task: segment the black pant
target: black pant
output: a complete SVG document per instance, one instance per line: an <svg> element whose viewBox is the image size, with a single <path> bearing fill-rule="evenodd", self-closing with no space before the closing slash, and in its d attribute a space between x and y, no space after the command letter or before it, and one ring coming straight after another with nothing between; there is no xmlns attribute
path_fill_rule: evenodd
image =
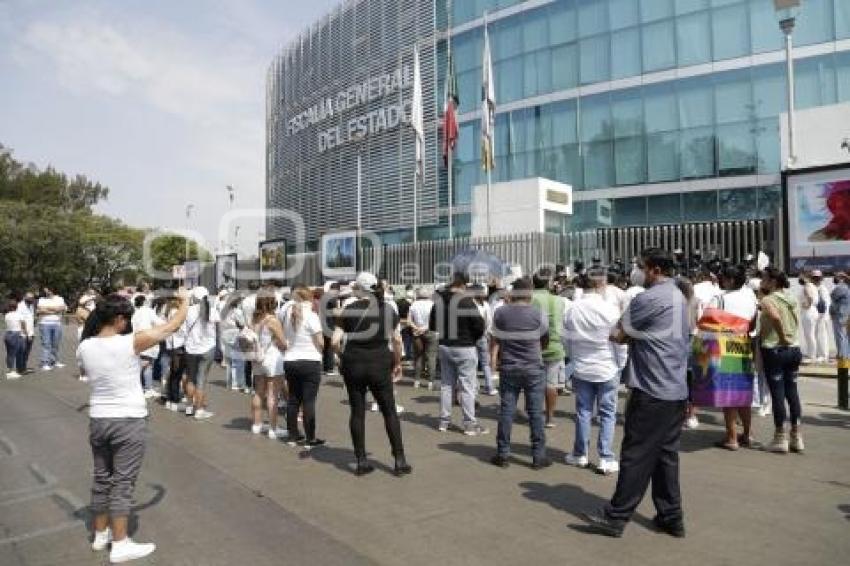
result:
<svg viewBox="0 0 850 566"><path fill-rule="evenodd" d="M679 449L681 432L686 410L687 401L666 401L655 398L640 390L633 389L628 401L625 416L625 434L621 449L620 469L615 493L604 511L611 520L624 524L629 520L643 498L650 481L652 482L652 498L659 516L665 522L673 524L681 521L683 517L679 479Z"/></svg>
<svg viewBox="0 0 850 566"><path fill-rule="evenodd" d="M332 344L332 336L324 336L323 362L322 363L324 372L329 373L334 370L334 352Z"/></svg>
<svg viewBox="0 0 850 566"><path fill-rule="evenodd" d="M382 351L347 351L340 367L348 393L350 406L350 428L355 454L358 459L366 457L365 434L366 393L370 390L383 416L386 430L394 457L401 457L404 453L400 423L396 410L391 374L392 370L392 359L388 350Z"/></svg>
<svg viewBox="0 0 850 566"><path fill-rule="evenodd" d="M801 418L801 405L797 385L798 370L802 359L802 355L799 347L779 347L777 348L762 348L765 377L771 394L773 418L776 429L783 429L786 418L786 399L790 412L791 426L797 426Z"/></svg>
<svg viewBox="0 0 850 566"><path fill-rule="evenodd" d="M183 348L169 350L170 358L170 365L167 400L173 403L179 403L181 399L180 392L180 386L181 380L186 371L186 354Z"/></svg>
<svg viewBox="0 0 850 566"><path fill-rule="evenodd" d="M252 362L247 360L246 360L244 364L245 387L249 389L253 388L253 381Z"/></svg>
<svg viewBox="0 0 850 566"><path fill-rule="evenodd" d="M298 437L298 424L297 420L299 408L303 406L303 422L305 435L307 442L315 440L316 422L316 412L315 407L321 378L322 368L322 362L303 360L301 361L285 361L285 371L289 392L289 396L287 404L287 426L290 438L294 439Z"/></svg>
<svg viewBox="0 0 850 566"><path fill-rule="evenodd" d="M26 339L24 354L24 369L27 369L31 352L33 346L34 340L34 336L27 336Z"/></svg>

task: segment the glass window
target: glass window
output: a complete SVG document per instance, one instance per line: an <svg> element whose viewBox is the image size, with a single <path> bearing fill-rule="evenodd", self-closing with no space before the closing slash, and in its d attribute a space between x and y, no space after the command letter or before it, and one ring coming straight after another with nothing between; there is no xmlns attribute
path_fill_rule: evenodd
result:
<svg viewBox="0 0 850 566"><path fill-rule="evenodd" d="M578 84L578 45L575 43L555 47L551 53L552 79L552 87L554 91L575 88Z"/></svg>
<svg viewBox="0 0 850 566"><path fill-rule="evenodd" d="M674 12L673 7L673 0L641 0L640 4L641 22L649 22L671 17L672 17Z"/></svg>
<svg viewBox="0 0 850 566"><path fill-rule="evenodd" d="M583 190L584 186L583 179L583 170L580 157L578 144L569 144L561 147L557 154L556 170L557 172L556 179L571 185L574 190Z"/></svg>
<svg viewBox="0 0 850 566"><path fill-rule="evenodd" d="M638 28L632 28L613 32L611 36L611 78L616 79L640 75L641 73L641 57L640 36Z"/></svg>
<svg viewBox="0 0 850 566"><path fill-rule="evenodd" d="M688 128L713 125L714 121L713 100L713 91L710 79L701 77L680 82L678 90L678 103L680 124L682 128Z"/></svg>
<svg viewBox="0 0 850 566"><path fill-rule="evenodd" d="M803 4L797 19L794 34L794 45L806 45L830 41L834 40L834 27L835 15L833 11L833 0L806 0ZM838 3L846 3L846 0L839 0Z"/></svg>
<svg viewBox="0 0 850 566"><path fill-rule="evenodd" d="M580 104L581 120L580 124L581 132L581 141L586 142L590 142L602 140L608 140L612 138L612 128L610 112L611 108L607 94L584 98L580 100Z"/></svg>
<svg viewBox="0 0 850 566"><path fill-rule="evenodd" d="M511 58L521 53L523 48L522 41L522 20L519 18L506 18L489 25L490 42L492 54L494 61Z"/></svg>
<svg viewBox="0 0 850 566"><path fill-rule="evenodd" d="M780 209L782 205L782 191L781 186L770 186L759 188L757 197L758 207L757 217L760 218L774 217Z"/></svg>
<svg viewBox="0 0 850 566"><path fill-rule="evenodd" d="M577 0L578 10L578 30L580 38L600 33L607 31L608 25L607 0Z"/></svg>
<svg viewBox="0 0 850 566"><path fill-rule="evenodd" d="M528 150L530 147L528 143L526 122L530 113L530 109L521 109L509 113L509 119L508 124L510 151L511 154L517 154Z"/></svg>
<svg viewBox="0 0 850 566"><path fill-rule="evenodd" d="M523 57L519 56L512 59L498 62L494 64L494 70L497 101L502 102L508 102L521 99L523 96ZM499 80L499 77L511 77L511 80Z"/></svg>
<svg viewBox="0 0 850 566"><path fill-rule="evenodd" d="M523 36L524 51L527 52L538 50L549 46L549 39L548 32L549 28L548 19L548 11L539 9L523 16L524 22L522 37Z"/></svg>
<svg viewBox="0 0 850 566"><path fill-rule="evenodd" d="M647 220L647 201L646 197L634 197L630 198L622 198L614 200L614 218L613 225L620 226L645 225Z"/></svg>
<svg viewBox="0 0 850 566"><path fill-rule="evenodd" d="M576 38L576 29L577 17L573 2L557 2L550 7L549 26L550 42L555 45L572 41Z"/></svg>
<svg viewBox="0 0 850 566"><path fill-rule="evenodd" d="M671 89L669 85L651 85L644 88L644 103L645 125L647 132L656 132L676 130L678 127L678 115L675 92Z"/></svg>
<svg viewBox="0 0 850 566"><path fill-rule="evenodd" d="M523 96L528 97L535 96L540 93L538 86L538 76L541 70L536 64L536 53L527 53L524 57L524 79Z"/></svg>
<svg viewBox="0 0 850 566"><path fill-rule="evenodd" d="M477 161L478 157L478 153L477 149L480 145L477 141L479 138L480 121L476 120L475 121L463 124L459 129L459 134L455 151L454 156L457 160L464 163Z"/></svg>
<svg viewBox="0 0 850 566"><path fill-rule="evenodd" d="M784 36L778 25L773 0L751 0L749 5L750 17L751 43L753 53L759 53L784 49Z"/></svg>
<svg viewBox="0 0 850 566"><path fill-rule="evenodd" d="M757 211L758 188L740 188L738 189L732 189L720 190L718 195L719 211L719 218L726 220L738 220L754 218Z"/></svg>
<svg viewBox="0 0 850 566"><path fill-rule="evenodd" d="M723 176L753 174L756 170L755 138L754 125L748 121L743 123L719 125L717 129L718 161L718 175Z"/></svg>
<svg viewBox="0 0 850 566"><path fill-rule="evenodd" d="M710 15L708 11L679 17L676 21L678 60L678 66L684 66L705 63L711 61L711 26Z"/></svg>
<svg viewBox="0 0 850 566"><path fill-rule="evenodd" d="M836 101L836 90L835 75L832 57L826 56L797 61L795 65L795 103L798 110L817 106L832 104Z"/></svg>
<svg viewBox="0 0 850 566"><path fill-rule="evenodd" d="M712 221L717 219L717 191L703 191L682 193L682 208L685 221Z"/></svg>
<svg viewBox="0 0 850 566"><path fill-rule="evenodd" d="M615 180L617 185L627 185L645 183L647 176L646 169L645 142L642 136L627 138L620 138L615 140L614 144Z"/></svg>
<svg viewBox="0 0 850 566"><path fill-rule="evenodd" d="M837 86L837 97L840 102L850 102L850 52L835 53L836 76Z"/></svg>
<svg viewBox="0 0 850 566"><path fill-rule="evenodd" d="M506 156L510 154L512 150L511 146L510 113L496 114L495 127L494 152L495 156ZM476 161L480 161L480 121L476 121L476 130L473 139L473 143L475 147L476 153L475 157Z"/></svg>
<svg viewBox="0 0 850 566"><path fill-rule="evenodd" d="M581 84L590 84L607 80L609 79L609 62L610 58L609 45L609 40L607 35L600 35L598 36L581 39L579 48L580 54L580 72Z"/></svg>
<svg viewBox="0 0 850 566"><path fill-rule="evenodd" d="M675 0L675 11L677 15L689 13L705 9L709 7L709 0Z"/></svg>
<svg viewBox="0 0 850 566"><path fill-rule="evenodd" d="M713 42L714 60L716 61L743 56L750 53L749 25L747 15L747 8L745 4L740 4L713 10Z"/></svg>
<svg viewBox="0 0 850 566"><path fill-rule="evenodd" d="M643 71L648 72L671 68L676 65L675 33L673 20L666 20L643 26Z"/></svg>
<svg viewBox="0 0 850 566"><path fill-rule="evenodd" d="M457 74L458 88L461 95L460 97L461 101L459 111L463 113L475 110L480 102L481 90L481 73L479 68L474 70Z"/></svg>
<svg viewBox="0 0 850 566"><path fill-rule="evenodd" d="M660 224L676 224L680 223L682 219L681 200L681 193L661 195L650 196L647 200L648 218L649 225Z"/></svg>
<svg viewBox="0 0 850 566"><path fill-rule="evenodd" d="M715 175L715 140L713 127L701 127L682 130L680 134L680 156L681 162L680 175L682 179L690 179L711 177Z"/></svg>
<svg viewBox="0 0 850 566"><path fill-rule="evenodd" d="M480 28L463 34L457 37L452 40L452 54L455 64L456 72L461 72L476 68L480 68L482 60L483 38L483 34Z"/></svg>
<svg viewBox="0 0 850 566"><path fill-rule="evenodd" d="M836 39L843 39L850 38L850 2L839 0L835 0L835 19Z"/></svg>
<svg viewBox="0 0 850 566"><path fill-rule="evenodd" d="M758 121L755 126L756 134L757 172L763 174L775 174L781 171L780 162L780 137L779 122L778 118L769 118Z"/></svg>
<svg viewBox="0 0 850 566"><path fill-rule="evenodd" d="M752 68L753 104L756 117L760 118L775 117L784 112L787 106L785 67L781 64L771 65Z"/></svg>
<svg viewBox="0 0 850 566"><path fill-rule="evenodd" d="M715 77L715 107L717 123L726 123L746 120L752 118L754 111L752 100L752 94L749 70L724 73Z"/></svg>
<svg viewBox="0 0 850 566"><path fill-rule="evenodd" d="M587 143L583 145L584 182L585 188L589 189L610 187L614 185L613 148L613 143L610 141L601 141L599 142Z"/></svg>
<svg viewBox="0 0 850 566"><path fill-rule="evenodd" d="M609 7L609 13L610 29L615 30L637 25L638 21L638 0L610 0Z"/></svg>
<svg viewBox="0 0 850 566"><path fill-rule="evenodd" d="M612 93L612 104L613 134L615 138L638 136L643 134L643 103L638 89L632 89L634 90L622 91Z"/></svg>
<svg viewBox="0 0 850 566"><path fill-rule="evenodd" d="M551 112L552 116L553 145L557 147L569 143L573 143L577 142L575 101L562 101L545 107Z"/></svg>
<svg viewBox="0 0 850 566"><path fill-rule="evenodd" d="M654 182L679 180L678 136L678 132L665 132L654 134L648 134L646 144L647 154L648 182Z"/></svg>

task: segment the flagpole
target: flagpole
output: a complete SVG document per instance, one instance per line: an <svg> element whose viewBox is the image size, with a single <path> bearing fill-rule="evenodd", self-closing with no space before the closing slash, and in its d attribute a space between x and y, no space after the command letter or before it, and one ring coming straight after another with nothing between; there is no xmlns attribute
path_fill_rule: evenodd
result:
<svg viewBox="0 0 850 566"><path fill-rule="evenodd" d="M447 153L448 181L448 237L451 241L454 237L453 230L453 151L452 144L448 142ZM452 19L452 0L448 0L447 7L447 16L448 20L447 25L448 34L447 39L447 60L448 66L446 70L447 75L453 72L451 55L452 37L451 39ZM449 88L449 82L447 79L445 87ZM443 93L447 100L448 102L448 93Z"/></svg>
<svg viewBox="0 0 850 566"><path fill-rule="evenodd" d="M454 238L453 231L453 151L450 145L447 152L448 156L448 236L450 240Z"/></svg>
<svg viewBox="0 0 850 566"><path fill-rule="evenodd" d="M487 236L490 237L491 235L491 206L490 208L491 200L491 169L488 165L487 172L486 203Z"/></svg>
<svg viewBox="0 0 850 566"><path fill-rule="evenodd" d="M414 169L413 176L413 238L414 244L418 243L418 210L417 193L418 173L415 167Z"/></svg>

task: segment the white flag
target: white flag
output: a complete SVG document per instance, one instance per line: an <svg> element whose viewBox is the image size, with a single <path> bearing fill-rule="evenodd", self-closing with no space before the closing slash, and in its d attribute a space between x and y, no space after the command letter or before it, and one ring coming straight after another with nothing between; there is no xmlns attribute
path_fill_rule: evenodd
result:
<svg viewBox="0 0 850 566"><path fill-rule="evenodd" d="M422 87L419 52L418 46L414 45L413 78L413 87L411 111L411 125L416 135L416 165L418 174L422 177L424 168L424 125L423 108Z"/></svg>
<svg viewBox="0 0 850 566"><path fill-rule="evenodd" d="M496 107L492 60L487 25L485 20L484 31L484 47L482 67L483 71L482 82L482 95L481 99L482 107L481 129L482 135L482 167L487 171L494 169L494 146L495 112Z"/></svg>

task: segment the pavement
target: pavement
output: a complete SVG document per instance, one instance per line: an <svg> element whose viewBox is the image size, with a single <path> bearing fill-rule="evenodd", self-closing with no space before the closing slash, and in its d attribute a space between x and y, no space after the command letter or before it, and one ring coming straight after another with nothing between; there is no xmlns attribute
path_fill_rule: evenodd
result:
<svg viewBox="0 0 850 566"><path fill-rule="evenodd" d="M522 422L514 428L515 457L507 470L486 463L494 451L496 397L482 397L481 418L492 434L475 438L437 431L438 393L399 384L403 434L414 474L400 479L390 475L391 456L380 416L369 412L366 443L379 470L363 479L353 476L344 388L339 377L326 377L319 396L319 434L329 445L309 452L249 434L249 397L225 389L222 369L213 373L210 408L217 414L210 421L197 422L151 403L150 439L136 494L130 529L137 540L157 542L158 551L139 565L326 564L485 565L578 563L606 564L785 564L830 565L844 563L850 550L850 413L835 409L835 381L801 377L807 454L779 456L756 450L728 452L713 447L723 425L718 411L703 411L701 428L683 433L682 482L688 537L682 541L654 532L650 523L654 512L647 498L621 540L586 534L577 515L601 506L612 494L616 480L562 464L573 438L573 397L561 397L556 428L546 434L554 466L538 472L529 468L528 427ZM91 467L87 436L87 385L76 380L71 364L74 332L66 332L65 369L29 375L18 381L0 380L0 566L106 564L106 553L93 554L87 544L87 504ZM772 427L770 419L755 419L758 440L768 441Z"/></svg>

